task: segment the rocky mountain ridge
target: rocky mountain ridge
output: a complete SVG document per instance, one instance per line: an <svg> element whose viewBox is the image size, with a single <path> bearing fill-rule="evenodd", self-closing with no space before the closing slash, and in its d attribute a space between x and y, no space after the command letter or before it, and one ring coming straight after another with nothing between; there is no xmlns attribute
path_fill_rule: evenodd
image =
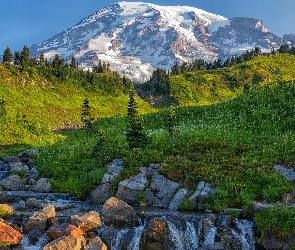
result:
<svg viewBox="0 0 295 250"><path fill-rule="evenodd" d="M264 25L262 21L254 18L236 17L230 20L222 16L210 13L196 8L185 6L161 6L153 4L138 2L119 2L99 10L83 20L76 25L45 41L34 45L30 49L33 55L43 52L48 59L56 53L70 61L72 54L79 60L80 68L91 68L101 60L110 64L110 69L141 83L149 78L153 69L159 67L169 70L176 62L192 61L197 58L201 58L207 61L218 59L224 59L230 56L237 55L256 46L260 46L265 52L278 47L286 41L273 34Z"/></svg>

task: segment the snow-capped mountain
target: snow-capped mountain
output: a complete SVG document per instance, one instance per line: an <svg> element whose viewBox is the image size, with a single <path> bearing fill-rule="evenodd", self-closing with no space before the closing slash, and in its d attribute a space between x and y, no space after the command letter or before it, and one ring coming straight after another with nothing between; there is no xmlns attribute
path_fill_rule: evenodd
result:
<svg viewBox="0 0 295 250"><path fill-rule="evenodd" d="M230 20L222 16L210 13L196 8L185 6L160 6L153 4L138 2L120 2L101 9L67 30L43 42L33 45L30 49L33 54L39 54L43 52L49 59L56 53L69 60L73 54L79 61L80 67L89 68L94 66L100 60L110 64L110 68L139 82L148 79L153 69L158 67L166 69L170 69L176 62L189 61L198 58L208 60L223 59L232 55L237 55L256 46L260 46L262 49L269 50L273 47L279 47L285 40L273 34L263 25L262 21L251 18L234 18Z"/></svg>

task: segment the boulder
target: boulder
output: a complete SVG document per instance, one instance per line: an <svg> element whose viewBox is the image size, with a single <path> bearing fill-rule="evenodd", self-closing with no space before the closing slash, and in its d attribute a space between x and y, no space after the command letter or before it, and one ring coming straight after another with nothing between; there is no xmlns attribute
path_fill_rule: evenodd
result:
<svg viewBox="0 0 295 250"><path fill-rule="evenodd" d="M253 215L261 210L268 210L274 208L274 205L267 203L256 202L252 202L251 207L251 214Z"/></svg>
<svg viewBox="0 0 295 250"><path fill-rule="evenodd" d="M38 154L38 150L32 149L28 149L30 150L26 150L18 154L18 157L21 158L30 158L32 154L33 155L34 155Z"/></svg>
<svg viewBox="0 0 295 250"><path fill-rule="evenodd" d="M3 161L7 163L8 162L18 162L19 160L19 158L15 156L4 156L2 159Z"/></svg>
<svg viewBox="0 0 295 250"><path fill-rule="evenodd" d="M88 244L85 249L86 250L107 250L107 246L103 243L101 239L97 237L94 238L89 240Z"/></svg>
<svg viewBox="0 0 295 250"><path fill-rule="evenodd" d="M103 183L105 184L101 184L94 189L90 194L91 199L96 202L101 203L102 203L108 200L111 195L111 183Z"/></svg>
<svg viewBox="0 0 295 250"><path fill-rule="evenodd" d="M28 200L27 198L26 205L26 206L30 206L34 207L39 208L41 207L39 201L35 198L29 198Z"/></svg>
<svg viewBox="0 0 295 250"><path fill-rule="evenodd" d="M116 159L114 160L110 163L106 165L106 169L107 169L109 173L111 173L116 176L119 176L124 167L123 165L123 161L120 159Z"/></svg>
<svg viewBox="0 0 295 250"><path fill-rule="evenodd" d="M86 245L86 241L84 237L65 236L63 236L47 244L43 249L44 250L81 250L85 249Z"/></svg>
<svg viewBox="0 0 295 250"><path fill-rule="evenodd" d="M175 194L176 191L180 184L169 180L165 177L156 172L152 175L151 183L148 189L146 189L145 194L148 201L148 205L151 205L159 207L167 208Z"/></svg>
<svg viewBox="0 0 295 250"><path fill-rule="evenodd" d="M48 229L46 233L50 240L54 240L60 237L65 236L73 236L78 237L83 235L83 231L79 228L71 224L67 223L62 223L56 226L53 226Z"/></svg>
<svg viewBox="0 0 295 250"><path fill-rule="evenodd" d="M29 170L28 166L27 165L23 165L20 161L16 162L13 162L9 164L10 168L10 170L12 173L19 172L28 172Z"/></svg>
<svg viewBox="0 0 295 250"><path fill-rule="evenodd" d="M21 240L23 237L23 235L19 232L3 222L0 222L0 249L2 245L3 246L6 246L15 245L19 244Z"/></svg>
<svg viewBox="0 0 295 250"><path fill-rule="evenodd" d="M36 243L43 234L43 232L39 230L34 228L35 229L30 230L27 235L28 238L31 244L36 244Z"/></svg>
<svg viewBox="0 0 295 250"><path fill-rule="evenodd" d="M11 190L13 191L20 190L24 189L24 182L19 176L15 175L10 175L12 176L9 176L5 179L0 181L0 187L4 190Z"/></svg>
<svg viewBox="0 0 295 250"><path fill-rule="evenodd" d="M75 215L71 216L71 224L72 224L78 227L83 231L85 232L88 231L95 230L102 225L101 219L97 211L89 211L89 212L83 215L84 216Z"/></svg>
<svg viewBox="0 0 295 250"><path fill-rule="evenodd" d="M145 229L143 230L140 242L140 249L145 250L151 250L149 249L158 250L169 250L169 242L168 227L167 223L164 219L155 217L155 218L151 219Z"/></svg>
<svg viewBox="0 0 295 250"><path fill-rule="evenodd" d="M170 203L168 208L172 210L177 210L179 205L182 200L184 200L185 196L189 193L189 190L187 188L183 188L179 190L175 195Z"/></svg>
<svg viewBox="0 0 295 250"><path fill-rule="evenodd" d="M107 200L103 206L102 211L102 216L104 219L104 223L107 225L112 225L113 227L120 228L128 226L133 226L137 223L136 216L136 215L132 207L130 206L125 202L114 197L111 197L111 198Z"/></svg>
<svg viewBox="0 0 295 250"><path fill-rule="evenodd" d="M295 171L291 168L286 167L279 165L275 165L274 168L274 170L283 176L289 181L291 181L295 180Z"/></svg>
<svg viewBox="0 0 295 250"><path fill-rule="evenodd" d="M0 217L4 217L13 215L14 213L14 207L6 204L0 204Z"/></svg>
<svg viewBox="0 0 295 250"><path fill-rule="evenodd" d="M189 198L189 202L191 206L193 209L196 208L199 210L204 210L205 208L205 202L209 195L213 193L214 191L213 187L210 184L203 181L199 181L198 185L194 194Z"/></svg>
<svg viewBox="0 0 295 250"><path fill-rule="evenodd" d="M24 224L23 228L23 232L26 233L30 231L31 229L35 228L40 230L43 231L46 229L47 223L47 219L54 217L55 217L55 210L54 206L50 205L48 205L41 210L43 211L33 213L33 215L28 218L28 219Z"/></svg>
<svg viewBox="0 0 295 250"><path fill-rule="evenodd" d="M120 182L118 186L118 189L116 194L116 198L124 201L130 204L136 204L137 202L138 197L139 193L145 189L147 181L147 179L144 174L140 173L140 174L130 177L130 178Z"/></svg>
<svg viewBox="0 0 295 250"><path fill-rule="evenodd" d="M212 244L211 244L201 247L198 248L198 250L226 250L226 249L222 243L221 242L217 242Z"/></svg>
<svg viewBox="0 0 295 250"><path fill-rule="evenodd" d="M48 182L46 178L40 178L33 186L31 189L32 191L42 193L46 193L51 191L51 184Z"/></svg>

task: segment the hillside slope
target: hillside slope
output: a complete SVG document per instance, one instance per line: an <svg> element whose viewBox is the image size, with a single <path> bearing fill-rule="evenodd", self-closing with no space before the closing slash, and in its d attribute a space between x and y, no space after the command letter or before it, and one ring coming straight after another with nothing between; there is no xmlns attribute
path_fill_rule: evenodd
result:
<svg viewBox="0 0 295 250"><path fill-rule="evenodd" d="M46 71L46 68L42 69L39 67L30 68L26 73L21 72L17 66L0 64L0 97L3 96L5 104L6 115L1 117L0 123L1 127L0 134L0 145L25 144L37 145L53 141L56 136L52 134L49 130L64 128L78 127L82 125L80 117L81 116L83 100L88 97L91 108L91 114L93 119L126 114L127 110L128 94L128 86L124 86L122 78L115 74L96 74L96 86L89 81L85 80L85 76L76 77L72 76L62 80L53 76L49 79L38 73L41 70ZM138 98L142 113L153 110L143 101ZM75 70L76 74L81 74L94 76L94 73L85 73ZM128 82L129 87L133 85Z"/></svg>

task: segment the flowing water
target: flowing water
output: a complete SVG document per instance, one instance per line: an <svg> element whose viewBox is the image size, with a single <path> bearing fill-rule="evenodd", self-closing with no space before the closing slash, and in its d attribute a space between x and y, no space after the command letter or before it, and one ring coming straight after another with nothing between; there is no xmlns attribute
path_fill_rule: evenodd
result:
<svg viewBox="0 0 295 250"><path fill-rule="evenodd" d="M22 249L27 250L42 250L44 246L48 243L49 243L49 239L46 234L45 234L41 236L35 244L31 244L29 239L27 235L24 236L22 240L20 246L21 244Z"/></svg>

